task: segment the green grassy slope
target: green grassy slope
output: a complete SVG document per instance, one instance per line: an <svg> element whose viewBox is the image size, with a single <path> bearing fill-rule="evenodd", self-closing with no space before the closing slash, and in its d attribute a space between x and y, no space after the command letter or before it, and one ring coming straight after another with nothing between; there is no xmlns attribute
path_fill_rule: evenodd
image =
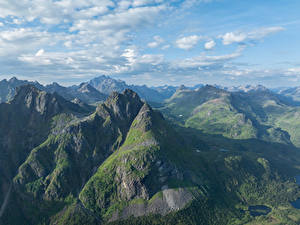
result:
<svg viewBox="0 0 300 225"><path fill-rule="evenodd" d="M165 106L160 108L166 117L172 121L183 126L188 127L196 128L210 134L220 134L226 137L237 139L242 139L257 138L263 140L274 142L299 145L297 133L297 123L294 115L299 115L295 112L300 112L300 108L284 102L275 95L267 90L259 91L255 91L247 93L230 93L211 86L206 86L196 91L186 90L179 90L166 102Z"/></svg>

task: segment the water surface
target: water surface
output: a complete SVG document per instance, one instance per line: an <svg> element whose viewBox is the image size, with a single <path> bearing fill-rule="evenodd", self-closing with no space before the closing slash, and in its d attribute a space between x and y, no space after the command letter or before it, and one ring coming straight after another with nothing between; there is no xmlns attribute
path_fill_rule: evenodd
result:
<svg viewBox="0 0 300 225"><path fill-rule="evenodd" d="M291 202L291 204L294 208L299 209L300 209L300 198L299 198L295 201ZM297 184L300 185L300 175L299 175L295 177L296 181Z"/></svg>
<svg viewBox="0 0 300 225"><path fill-rule="evenodd" d="M266 215L272 211L272 209L264 205L255 205L253 206L249 206L248 209L250 213L250 215L255 217L257 216Z"/></svg>

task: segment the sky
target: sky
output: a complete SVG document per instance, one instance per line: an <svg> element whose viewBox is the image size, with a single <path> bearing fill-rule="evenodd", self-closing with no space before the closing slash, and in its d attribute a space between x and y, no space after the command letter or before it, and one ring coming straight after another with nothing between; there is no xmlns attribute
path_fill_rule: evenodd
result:
<svg viewBox="0 0 300 225"><path fill-rule="evenodd" d="M229 0L113 0L0 0L0 79L8 79L13 76L23 79L36 80L42 83L57 82L64 85L78 84L100 75L108 75L114 78L121 79L131 84L146 84L150 86L171 85L183 85L191 86L199 83L229 86L252 84L261 84L269 87L292 86L300 86L300 0L253 0L249 1Z"/></svg>

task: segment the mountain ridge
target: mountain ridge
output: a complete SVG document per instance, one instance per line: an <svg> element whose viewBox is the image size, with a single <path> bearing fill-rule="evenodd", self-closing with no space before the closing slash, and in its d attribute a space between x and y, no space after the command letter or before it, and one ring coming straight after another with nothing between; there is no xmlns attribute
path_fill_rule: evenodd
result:
<svg viewBox="0 0 300 225"><path fill-rule="evenodd" d="M265 219L274 217L293 225L298 211L292 208L289 203L300 196L300 190L292 177L299 173L300 153L294 145L284 140L283 130L277 130L278 116L284 113L296 113L297 108L289 106L267 91L246 93L232 93L210 85L191 90L182 86L160 111L152 108L150 104L141 100L138 94L132 90L126 89L121 93L112 92L105 102L99 103L95 109L89 109L73 103L56 94L47 93L31 85L20 86L13 100L0 104L0 173L5 172L0 178L0 202L5 201L11 182L12 188L6 209L0 218L1 224L27 224L31 225L52 224L76 225L83 224L95 225L104 224L197 224L246 224L257 220L249 214L249 207L262 204L270 208L271 212ZM255 136L248 138L234 138L229 131L224 132L229 136L209 132L209 127L204 129L201 123L210 117L215 118L217 122L226 119L224 125L245 127L245 124L273 135L266 138ZM190 118L192 123L187 126L183 123ZM208 126L215 127L214 121L209 121Z"/></svg>
<svg viewBox="0 0 300 225"><path fill-rule="evenodd" d="M182 89L178 89L175 94L171 97L161 109L167 117L184 125L199 129L212 134L221 134L233 138L242 139L257 138L272 141L277 141L289 144L291 143L288 131L285 127L276 125L274 121L281 113L285 113L296 108L280 98L274 93L269 90L264 88L260 88L246 92L231 92L209 85L207 85L196 90Z"/></svg>

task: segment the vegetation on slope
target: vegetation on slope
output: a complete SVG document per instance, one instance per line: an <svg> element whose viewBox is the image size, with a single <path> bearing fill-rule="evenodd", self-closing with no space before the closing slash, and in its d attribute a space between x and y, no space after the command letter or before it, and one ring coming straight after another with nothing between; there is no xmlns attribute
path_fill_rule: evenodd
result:
<svg viewBox="0 0 300 225"><path fill-rule="evenodd" d="M148 105L142 102L134 92L127 90L123 94L113 93L106 102L98 106L95 112L85 117L71 110L61 111L50 116L47 135L34 146L20 167L14 179L14 186L10 203L0 223L5 224L46 224L64 224L68 225L85 224L233 224L267 224L269 220L277 223L294 224L299 223L298 210L292 208L290 202L300 196L300 190L293 177L300 173L300 152L286 140L285 132L269 125L282 113L284 107L277 102L271 102L254 99L248 104L239 100L248 96L233 96L224 91L207 87L197 92L186 91L177 93L164 111L172 119L177 119L180 126L172 125ZM251 216L248 206L265 205L272 210L269 214L256 217ZM182 96L188 96L183 101ZM192 96L195 101L189 101ZM29 121L26 116L23 121Z"/></svg>

